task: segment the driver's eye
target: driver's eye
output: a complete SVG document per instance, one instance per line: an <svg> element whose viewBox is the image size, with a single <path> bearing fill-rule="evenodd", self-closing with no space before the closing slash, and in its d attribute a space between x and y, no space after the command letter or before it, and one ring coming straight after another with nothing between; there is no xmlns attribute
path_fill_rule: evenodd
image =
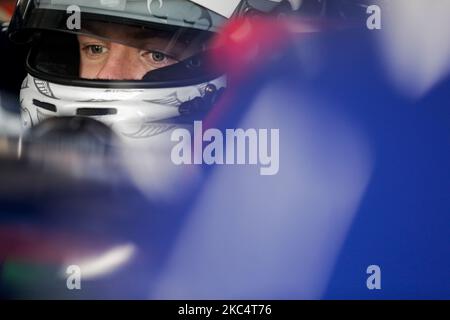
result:
<svg viewBox="0 0 450 320"><path fill-rule="evenodd" d="M152 52L152 57L155 62L163 62L166 57L163 53L157 52Z"/></svg>
<svg viewBox="0 0 450 320"><path fill-rule="evenodd" d="M94 46L90 46L89 48L91 52L91 53L95 54L99 54L103 52L104 47L103 47L99 45L92 45Z"/></svg>
<svg viewBox="0 0 450 320"><path fill-rule="evenodd" d="M151 66L154 68L160 68L166 66L171 65L179 61L173 57L161 52L157 51L147 51L143 53L143 56L149 64Z"/></svg>
<svg viewBox="0 0 450 320"><path fill-rule="evenodd" d="M91 45L86 45L82 48L86 55L90 57L97 57L101 55L106 53L109 50L105 46L97 44L93 44Z"/></svg>

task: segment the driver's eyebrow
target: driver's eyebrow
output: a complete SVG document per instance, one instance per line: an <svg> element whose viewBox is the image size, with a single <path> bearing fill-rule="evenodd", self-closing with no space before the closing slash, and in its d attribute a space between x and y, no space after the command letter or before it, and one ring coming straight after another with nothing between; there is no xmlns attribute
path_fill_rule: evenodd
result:
<svg viewBox="0 0 450 320"><path fill-rule="evenodd" d="M138 33L135 33L129 37L134 40L136 47L144 48L149 49L160 50L164 53L168 54L169 52L178 56L182 54L186 49L189 46L175 37L170 37L165 33L158 32L154 32L149 33L144 31L142 32L138 31Z"/></svg>
<svg viewBox="0 0 450 320"><path fill-rule="evenodd" d="M88 42L89 42L93 40L97 41L101 41L105 42L107 40L105 39L88 34L81 34L77 36L79 43Z"/></svg>

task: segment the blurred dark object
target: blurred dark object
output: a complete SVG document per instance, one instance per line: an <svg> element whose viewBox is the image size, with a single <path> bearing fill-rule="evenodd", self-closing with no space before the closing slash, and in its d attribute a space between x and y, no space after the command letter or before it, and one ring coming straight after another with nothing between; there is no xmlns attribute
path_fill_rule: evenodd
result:
<svg viewBox="0 0 450 320"><path fill-rule="evenodd" d="M102 123L91 118L85 117L54 117L43 121L29 130L26 135L26 140L41 148L47 144L50 144L61 152L67 149L82 152L94 153L106 155L110 146L113 142L115 134L109 127Z"/></svg>
<svg viewBox="0 0 450 320"><path fill-rule="evenodd" d="M11 43L3 27L0 31L0 50L1 54L0 63L0 86L1 104L0 106L12 112L19 113L18 99L21 84L26 74L24 64L27 50L27 46L17 46Z"/></svg>

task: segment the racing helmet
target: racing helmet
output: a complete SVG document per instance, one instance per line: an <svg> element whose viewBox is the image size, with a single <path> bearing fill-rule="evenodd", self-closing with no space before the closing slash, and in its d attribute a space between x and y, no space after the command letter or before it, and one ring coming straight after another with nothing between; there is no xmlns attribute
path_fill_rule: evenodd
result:
<svg viewBox="0 0 450 320"><path fill-rule="evenodd" d="M226 78L224 74L208 65L208 53L215 49L210 45L214 36L230 18L256 12L269 13L287 4L291 9L299 6L299 1L265 0L230 0L226 1L182 0L19 0L8 30L11 40L17 43L27 43L30 47L26 62L27 75L22 84L20 95L22 121L25 128L31 127L50 117L65 116L91 117L108 125L120 136L128 140L142 140L170 132L174 128L192 123L192 119L207 113L222 94L226 85ZM122 59L112 59L112 46ZM132 48L127 52L123 47Z"/></svg>

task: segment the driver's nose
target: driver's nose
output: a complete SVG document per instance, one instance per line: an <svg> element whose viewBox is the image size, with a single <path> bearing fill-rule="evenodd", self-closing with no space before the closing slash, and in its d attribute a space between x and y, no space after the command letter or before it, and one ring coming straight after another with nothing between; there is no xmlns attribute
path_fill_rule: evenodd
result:
<svg viewBox="0 0 450 320"><path fill-rule="evenodd" d="M97 79L110 80L141 80L147 72L147 70L140 59L139 53L138 49L129 47L115 43L111 43L106 61L97 75Z"/></svg>

